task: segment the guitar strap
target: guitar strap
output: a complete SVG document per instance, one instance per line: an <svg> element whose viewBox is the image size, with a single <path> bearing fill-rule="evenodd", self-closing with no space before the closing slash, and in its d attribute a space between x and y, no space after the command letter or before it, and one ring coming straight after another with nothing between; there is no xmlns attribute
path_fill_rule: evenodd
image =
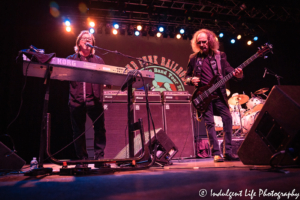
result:
<svg viewBox="0 0 300 200"><path fill-rule="evenodd" d="M218 52L214 54L216 55L214 56L217 63L217 65L220 79L221 78L223 78L221 66L221 55L220 51L216 51Z"/></svg>

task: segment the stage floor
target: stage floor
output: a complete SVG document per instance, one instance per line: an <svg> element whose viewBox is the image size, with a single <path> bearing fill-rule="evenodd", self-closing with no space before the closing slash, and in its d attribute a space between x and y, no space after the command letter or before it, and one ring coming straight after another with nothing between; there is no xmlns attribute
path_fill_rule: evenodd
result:
<svg viewBox="0 0 300 200"><path fill-rule="evenodd" d="M55 175L31 177L25 176L22 174L11 174L0 177L0 191L1 199L109 199L207 199L288 199L285 195L291 194L289 199L296 199L300 192L300 185L299 181L300 173L300 168L293 168L285 169L287 173L272 172L268 172L269 166L247 166L238 161L218 163L213 163L213 158L208 158L204 159L195 159L173 160L173 165L162 167L155 166L145 170L120 171L110 172L100 170L98 174L71 176L62 176L58 175L61 166L53 164L45 164L44 167L52 167ZM21 169L25 171L29 169L28 164ZM94 164L88 165L94 170ZM112 168L118 168L115 164Z"/></svg>

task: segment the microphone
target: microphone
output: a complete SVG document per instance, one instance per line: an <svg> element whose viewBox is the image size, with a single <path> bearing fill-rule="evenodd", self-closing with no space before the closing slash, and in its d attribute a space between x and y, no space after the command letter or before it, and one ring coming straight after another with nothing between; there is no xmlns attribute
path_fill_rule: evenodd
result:
<svg viewBox="0 0 300 200"><path fill-rule="evenodd" d="M263 77L264 79L267 72L267 68L265 68L265 71Z"/></svg>
<svg viewBox="0 0 300 200"><path fill-rule="evenodd" d="M94 46L88 43L85 43L85 45L89 47L94 48Z"/></svg>

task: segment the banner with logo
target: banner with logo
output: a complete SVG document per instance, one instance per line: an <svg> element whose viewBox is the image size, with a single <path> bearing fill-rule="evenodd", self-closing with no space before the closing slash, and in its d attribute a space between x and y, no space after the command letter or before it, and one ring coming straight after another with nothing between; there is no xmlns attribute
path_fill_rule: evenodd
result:
<svg viewBox="0 0 300 200"><path fill-rule="evenodd" d="M189 55L193 53L190 44L190 40L185 40L173 38L163 38L138 36L116 35L110 35L100 34L95 36L96 38L96 46L117 52L122 54L126 54L126 56L122 56L118 54L111 53L107 53L104 51L98 51L95 53L104 59L105 64L122 67L126 67L130 69L147 70L151 71L155 73L155 80L153 80L150 87L152 91L189 91L191 94L195 88L185 85L184 82ZM125 57L127 56L137 57L155 64L156 65L144 65L142 62L132 58Z"/></svg>

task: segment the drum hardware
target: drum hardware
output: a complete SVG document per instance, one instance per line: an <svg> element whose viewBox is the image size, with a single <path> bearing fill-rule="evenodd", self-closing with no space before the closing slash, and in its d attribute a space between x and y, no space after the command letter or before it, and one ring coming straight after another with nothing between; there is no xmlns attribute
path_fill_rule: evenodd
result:
<svg viewBox="0 0 300 200"><path fill-rule="evenodd" d="M256 95L262 94L263 95L266 97L268 96L264 94L268 91L269 91L269 88L262 88L253 93Z"/></svg>
<svg viewBox="0 0 300 200"><path fill-rule="evenodd" d="M248 102L249 98L247 95L243 94L233 94L233 95L228 101L229 104L234 105L238 108L238 117L240 122L238 130L236 130L233 134L234 136L241 131L242 136L243 134L243 125L241 113L241 104L243 104L247 102ZM234 118L233 120L235 120Z"/></svg>

